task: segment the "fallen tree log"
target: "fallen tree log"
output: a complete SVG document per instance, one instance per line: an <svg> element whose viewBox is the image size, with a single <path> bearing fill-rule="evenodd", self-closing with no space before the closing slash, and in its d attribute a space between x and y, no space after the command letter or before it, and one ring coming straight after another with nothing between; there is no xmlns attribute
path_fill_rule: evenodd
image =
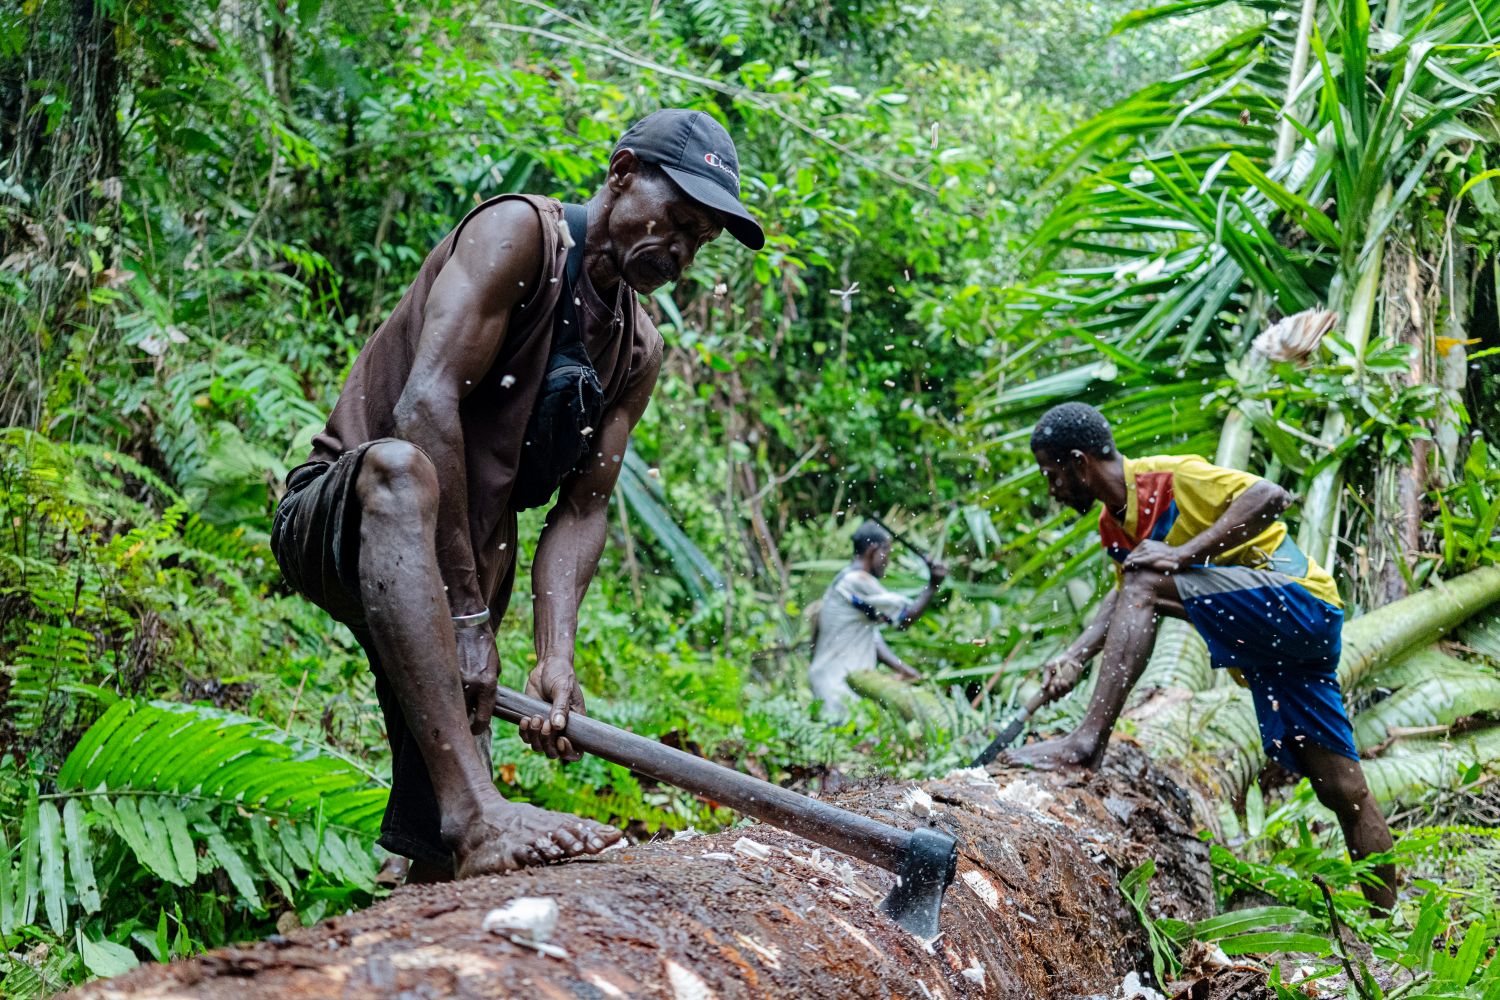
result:
<svg viewBox="0 0 1500 1000"><path fill-rule="evenodd" d="M937 725L951 716L952 712L945 712L943 701L928 688L918 686L886 670L854 671L846 679L850 687L858 694L874 701L908 721L914 721L927 726Z"/></svg>
<svg viewBox="0 0 1500 1000"><path fill-rule="evenodd" d="M399 890L377 906L266 942L225 950L83 987L75 995L91 999L387 996L670 997L676 1000L743 997L1061 997L1112 994L1128 972L1149 968L1145 934L1118 889L1119 877L1148 859L1155 860L1160 915L1192 920L1211 914L1207 846L1196 837L1189 796L1137 748L1122 739L1099 772L1071 775L968 769L916 785L871 787L838 796L843 806L907 828L929 819L960 840L959 877L945 897L939 940L927 944L906 933L875 908L893 880L887 873L763 825L612 850L602 857L505 876ZM550 941L567 955L550 955L481 928L488 910L523 896L550 896L560 908L559 930Z"/></svg>

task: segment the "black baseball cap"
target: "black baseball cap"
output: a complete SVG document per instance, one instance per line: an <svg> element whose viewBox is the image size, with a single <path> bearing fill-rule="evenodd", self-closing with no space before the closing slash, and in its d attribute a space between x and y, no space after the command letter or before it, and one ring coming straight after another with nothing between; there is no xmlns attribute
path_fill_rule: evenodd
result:
<svg viewBox="0 0 1500 1000"><path fill-rule="evenodd" d="M734 143L725 129L711 116L703 112L683 109L662 109L638 121L619 140L615 149L630 148L641 161L657 165L691 198L718 213L723 219L725 228L741 243L755 251L764 247L764 231L739 200L740 186L738 158Z"/></svg>

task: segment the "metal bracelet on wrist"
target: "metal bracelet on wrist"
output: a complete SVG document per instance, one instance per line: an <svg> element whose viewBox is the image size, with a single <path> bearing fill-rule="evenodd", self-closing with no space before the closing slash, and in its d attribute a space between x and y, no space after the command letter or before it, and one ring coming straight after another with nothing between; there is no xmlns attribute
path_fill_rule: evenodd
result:
<svg viewBox="0 0 1500 1000"><path fill-rule="evenodd" d="M479 612L467 615L453 616L452 621L456 632L483 626L490 621L490 610L486 608Z"/></svg>

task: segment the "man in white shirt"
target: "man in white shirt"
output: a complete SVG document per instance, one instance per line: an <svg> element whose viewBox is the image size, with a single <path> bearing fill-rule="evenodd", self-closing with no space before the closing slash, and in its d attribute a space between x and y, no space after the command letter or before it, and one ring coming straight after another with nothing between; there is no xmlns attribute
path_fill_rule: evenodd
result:
<svg viewBox="0 0 1500 1000"><path fill-rule="evenodd" d="M823 703L822 718L836 724L847 720L855 693L845 680L851 672L873 670L877 663L885 664L909 680L921 675L897 656L885 642L879 631L887 623L904 630L925 612L948 571L942 563L929 563L929 580L925 589L913 600L886 589L880 581L885 574L891 554L892 536L874 521L864 522L853 535L854 560L833 579L824 595L816 622L813 659L808 676L816 698Z"/></svg>

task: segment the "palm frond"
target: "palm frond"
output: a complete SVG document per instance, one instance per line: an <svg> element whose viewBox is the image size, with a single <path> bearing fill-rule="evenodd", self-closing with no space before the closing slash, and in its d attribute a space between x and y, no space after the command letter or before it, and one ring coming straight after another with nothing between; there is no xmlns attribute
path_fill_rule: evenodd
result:
<svg viewBox="0 0 1500 1000"><path fill-rule="evenodd" d="M1381 803L1392 803L1434 790L1458 788L1473 779L1467 777L1477 765L1482 766L1500 759L1500 728L1493 728L1456 738L1441 740L1409 741L1376 759L1362 764L1370 789Z"/></svg>
<svg viewBox="0 0 1500 1000"><path fill-rule="evenodd" d="M1460 718L1477 714L1500 712L1500 677L1478 674L1463 678L1433 678L1407 686L1358 714L1355 720L1356 745L1362 749L1376 747L1385 741L1395 730L1449 725Z"/></svg>
<svg viewBox="0 0 1500 1000"><path fill-rule="evenodd" d="M692 542L677 524L667 509L665 492L658 480L652 477L645 462L633 448L627 448L622 471L617 486L621 502L632 515L642 523L665 551L675 573L699 601L704 600L710 591L723 589L724 584L722 576L705 554Z"/></svg>

